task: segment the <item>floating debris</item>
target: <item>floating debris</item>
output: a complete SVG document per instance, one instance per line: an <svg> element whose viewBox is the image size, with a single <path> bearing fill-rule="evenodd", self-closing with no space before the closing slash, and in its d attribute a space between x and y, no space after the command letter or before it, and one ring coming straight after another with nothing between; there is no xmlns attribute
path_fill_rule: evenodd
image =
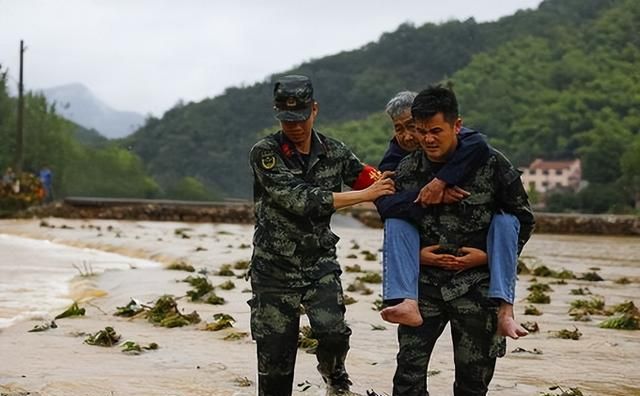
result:
<svg viewBox="0 0 640 396"><path fill-rule="evenodd" d="M230 315L223 313L218 313L213 315L215 322L207 323L205 330L212 331L218 331L227 328L233 327L233 323L235 323L235 319Z"/></svg>
<svg viewBox="0 0 640 396"><path fill-rule="evenodd" d="M517 347L511 352L514 353L528 353L536 355L540 355L544 353L540 350L536 348L535 348L532 350L528 350L521 347Z"/></svg>
<svg viewBox="0 0 640 396"><path fill-rule="evenodd" d="M207 251L209 250L205 248L200 246L197 246L195 250L195 252L206 251Z"/></svg>
<svg viewBox="0 0 640 396"><path fill-rule="evenodd" d="M362 253L360 254L364 255L364 260L367 261L376 261L377 259L377 254L371 252L367 250L364 250L360 252Z"/></svg>
<svg viewBox="0 0 640 396"><path fill-rule="evenodd" d="M372 306L372 310L379 311L380 311L385 307L382 298L379 298L375 300Z"/></svg>
<svg viewBox="0 0 640 396"><path fill-rule="evenodd" d="M570 315L576 314L605 315L610 315L610 312L605 310L605 300L601 297L592 297L590 300L582 299L575 300L570 303L571 308L569 310Z"/></svg>
<svg viewBox="0 0 640 396"><path fill-rule="evenodd" d="M240 340L245 338L249 335L247 332L233 331L232 331L223 338L223 340L228 341L233 341Z"/></svg>
<svg viewBox="0 0 640 396"><path fill-rule="evenodd" d="M615 306L611 310L612 314L619 314L606 320L599 325L602 328L628 330L640 330L640 312L632 301L626 301Z"/></svg>
<svg viewBox="0 0 640 396"><path fill-rule="evenodd" d="M178 271L195 272L196 270L192 265L183 260L176 260L167 266L166 269L176 271Z"/></svg>
<svg viewBox="0 0 640 396"><path fill-rule="evenodd" d="M148 345L143 346L133 341L128 340L121 344L122 349L121 352L134 355L138 355L144 351L149 350L156 350L160 347L157 343L153 342Z"/></svg>
<svg viewBox="0 0 640 396"><path fill-rule="evenodd" d="M81 267L74 263L71 265L79 272L79 276L82 277L91 277L95 275L91 263L86 262L88 261L83 261L82 266L84 267L80 268Z"/></svg>
<svg viewBox="0 0 640 396"><path fill-rule="evenodd" d="M166 267L166 269L171 270L177 270L189 272L195 272L195 268L190 264L185 261L181 260L178 260L173 262Z"/></svg>
<svg viewBox="0 0 640 396"><path fill-rule="evenodd" d="M585 287L585 288L572 289L570 292L571 295L590 295L593 293L589 290L590 289Z"/></svg>
<svg viewBox="0 0 640 396"><path fill-rule="evenodd" d="M350 305L358 302L357 301L355 298L354 298L348 295L344 295L343 300L345 305Z"/></svg>
<svg viewBox="0 0 640 396"><path fill-rule="evenodd" d="M553 292L553 290L548 284L542 283L533 283L526 289L529 291L534 292L532 291L545 292Z"/></svg>
<svg viewBox="0 0 640 396"><path fill-rule="evenodd" d="M234 382L237 386L242 387L248 387L252 386L252 381L251 381L246 377L237 377L234 380Z"/></svg>
<svg viewBox="0 0 640 396"><path fill-rule="evenodd" d="M431 377L439 374L442 372L439 370L428 370L427 373L427 377Z"/></svg>
<svg viewBox="0 0 640 396"><path fill-rule="evenodd" d="M238 246L239 249L247 249L251 247L251 245L244 243L243 243Z"/></svg>
<svg viewBox="0 0 640 396"><path fill-rule="evenodd" d="M90 335L86 338L84 342L90 345L106 347L111 347L117 344L121 337L121 336L117 334L113 328L108 326L103 330L101 330L92 335Z"/></svg>
<svg viewBox="0 0 640 396"><path fill-rule="evenodd" d="M78 316L84 316L86 312L85 308L80 308L77 303L78 302L74 302L69 308L62 313L58 315L54 318L55 320L69 317Z"/></svg>
<svg viewBox="0 0 640 396"><path fill-rule="evenodd" d="M347 265L345 268L345 271L349 273L354 273L363 272L361 267L359 264L355 264L352 266Z"/></svg>
<svg viewBox="0 0 640 396"><path fill-rule="evenodd" d="M536 307L532 305L529 305L525 307L524 314L526 315L530 315L539 316L543 314L543 312Z"/></svg>
<svg viewBox="0 0 640 396"><path fill-rule="evenodd" d="M211 283L206 277L202 276L195 277L191 276L190 275L182 281L188 283L194 288L186 293L192 301L198 301L202 299L206 295L214 290L214 287Z"/></svg>
<svg viewBox="0 0 640 396"><path fill-rule="evenodd" d="M54 320L50 322L46 322L42 324L38 325L35 325L33 329L32 329L27 332L41 332L46 331L50 329L54 329L58 327Z"/></svg>
<svg viewBox="0 0 640 396"><path fill-rule="evenodd" d="M225 264L221 266L217 274L219 276L235 276L235 273L232 271L231 266L230 264Z"/></svg>
<svg viewBox="0 0 640 396"><path fill-rule="evenodd" d="M550 296L546 294L543 292L537 291L533 291L526 298L528 302L532 303L545 304L549 304L550 302Z"/></svg>
<svg viewBox="0 0 640 396"><path fill-rule="evenodd" d="M113 316L132 317L144 311L144 307L140 303L133 299L131 299L129 303L122 307L116 307L116 311Z"/></svg>
<svg viewBox="0 0 640 396"><path fill-rule="evenodd" d="M380 274L381 273L373 272L365 272L364 275L357 277L356 280L367 283L378 284L382 282L382 278Z"/></svg>
<svg viewBox="0 0 640 396"><path fill-rule="evenodd" d="M348 285L346 290L350 292L358 292L362 295L368 295L373 294L373 290L366 286L365 283L359 280L357 280L349 285Z"/></svg>
<svg viewBox="0 0 640 396"><path fill-rule="evenodd" d="M184 239L190 239L190 237L187 233L187 231L193 231L193 229L189 228L178 228L174 230L174 235L178 237L180 237Z"/></svg>
<svg viewBox="0 0 640 396"><path fill-rule="evenodd" d="M231 290L235 288L236 287L234 283L230 280L227 281L219 285L218 287L223 290Z"/></svg>
<svg viewBox="0 0 640 396"><path fill-rule="evenodd" d="M351 259L356 259L359 257L355 254L348 254L350 255L346 256L346 258Z"/></svg>
<svg viewBox="0 0 640 396"><path fill-rule="evenodd" d="M577 340L582 336L582 334L578 329L578 328L574 326L574 330L572 331L567 329L563 329L552 334L556 338L566 339Z"/></svg>
<svg viewBox="0 0 640 396"><path fill-rule="evenodd" d="M539 332L539 326L537 322L533 321L526 321L528 322L521 323L521 326L527 330L528 332L533 333Z"/></svg>
<svg viewBox="0 0 640 396"><path fill-rule="evenodd" d="M622 277L615 280L614 283L624 285L631 283L631 279L630 281L627 277Z"/></svg>
<svg viewBox="0 0 640 396"><path fill-rule="evenodd" d="M553 391L557 390L561 392L562 393L547 393L549 392L539 395L542 396L584 396L584 394L577 388L569 388L568 390L564 390L563 388L558 385L549 388L549 390L553 390Z"/></svg>
<svg viewBox="0 0 640 396"><path fill-rule="evenodd" d="M565 269L559 272L550 269L544 265L533 268L533 275L538 276L545 277L549 277L563 279L575 279L575 276L573 272Z"/></svg>
<svg viewBox="0 0 640 396"><path fill-rule="evenodd" d="M377 331L381 331L386 330L386 327L383 325L377 325L371 324L371 330Z"/></svg>
<svg viewBox="0 0 640 396"><path fill-rule="evenodd" d="M583 276L577 279L594 282L600 281L604 281L604 280L598 273L594 271L595 272L588 272L582 275Z"/></svg>
<svg viewBox="0 0 640 396"><path fill-rule="evenodd" d="M360 249L360 246L355 240L351 240L352 244L351 248L352 250L356 250Z"/></svg>
<svg viewBox="0 0 640 396"><path fill-rule="evenodd" d="M179 312L175 299L170 295L164 295L158 299L153 307L147 312L147 318L151 323L165 327L173 328L174 327L180 327L191 324L200 323L200 318L198 314L195 310L190 314L185 315Z"/></svg>
<svg viewBox="0 0 640 396"><path fill-rule="evenodd" d="M244 270L248 269L250 265L250 261L246 260L240 260L233 264L233 268L237 270Z"/></svg>

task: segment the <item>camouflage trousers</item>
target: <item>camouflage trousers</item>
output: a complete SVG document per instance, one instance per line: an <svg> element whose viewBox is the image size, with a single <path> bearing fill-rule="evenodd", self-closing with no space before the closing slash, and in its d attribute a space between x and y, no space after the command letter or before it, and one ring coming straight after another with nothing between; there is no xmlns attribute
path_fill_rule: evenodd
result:
<svg viewBox="0 0 640 396"><path fill-rule="evenodd" d="M489 384L493 376L497 357L505 356L506 340L497 334L497 303L488 297L488 280L471 286L468 292L449 301L444 301L437 287L420 282L419 303L424 322L420 327L398 326L399 351L397 357L397 367L393 382L393 396L420 396L429 395L427 388L427 371L430 358L435 344L448 323L450 324L454 353L455 377L453 388L454 396L473 396L486 395Z"/></svg>
<svg viewBox="0 0 640 396"><path fill-rule="evenodd" d="M341 283L338 274L334 272L324 276L310 285L302 288L268 287L252 283L253 298L248 302L251 307L251 327L252 335L257 344L258 364L258 395L263 396L278 396L291 395L293 382L300 321L301 305L309 318L313 337L318 340L316 355L318 363L317 369L328 384L349 380L344 364L349 347L349 339L351 332L344 319L345 308Z"/></svg>

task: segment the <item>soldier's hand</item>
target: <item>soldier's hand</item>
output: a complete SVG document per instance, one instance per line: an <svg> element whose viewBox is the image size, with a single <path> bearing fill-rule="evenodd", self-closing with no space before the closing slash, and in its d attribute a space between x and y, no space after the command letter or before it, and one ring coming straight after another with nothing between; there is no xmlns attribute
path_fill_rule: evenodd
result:
<svg viewBox="0 0 640 396"><path fill-rule="evenodd" d="M435 178L432 180L421 189L417 198L414 202L419 204L424 207L428 205L439 204L443 202L444 194L446 186L445 182L437 178Z"/></svg>
<svg viewBox="0 0 640 396"><path fill-rule="evenodd" d="M458 202L472 194L457 186L452 187L447 187L444 191L443 203L450 204Z"/></svg>
<svg viewBox="0 0 640 396"><path fill-rule="evenodd" d="M446 266L451 265L451 263L455 261L456 257L452 255L446 254L441 254L435 253L439 248L440 250L440 245L433 245L422 248L420 252L420 264L430 266L440 267L444 268Z"/></svg>
<svg viewBox="0 0 640 396"><path fill-rule="evenodd" d="M458 250L462 255L456 258L458 263L461 267L459 270L466 269L488 264L488 257L486 253L480 249L469 247L463 247Z"/></svg>
<svg viewBox="0 0 640 396"><path fill-rule="evenodd" d="M393 178L391 177L395 176L395 172L391 171L384 171L381 175L380 179L381 178L382 179Z"/></svg>
<svg viewBox="0 0 640 396"><path fill-rule="evenodd" d="M383 177L378 180L364 190L363 191L366 195L366 201L372 201L382 196L386 195L390 195L395 193L395 184L393 180L387 177Z"/></svg>

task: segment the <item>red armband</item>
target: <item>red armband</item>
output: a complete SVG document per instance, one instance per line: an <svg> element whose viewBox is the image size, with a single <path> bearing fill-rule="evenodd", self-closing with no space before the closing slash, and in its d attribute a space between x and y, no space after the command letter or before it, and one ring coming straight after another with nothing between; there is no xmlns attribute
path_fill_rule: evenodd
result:
<svg viewBox="0 0 640 396"><path fill-rule="evenodd" d="M356 180L351 187L355 190L361 190L367 188L382 177L382 173L375 168L369 165L365 165L363 169L358 176Z"/></svg>

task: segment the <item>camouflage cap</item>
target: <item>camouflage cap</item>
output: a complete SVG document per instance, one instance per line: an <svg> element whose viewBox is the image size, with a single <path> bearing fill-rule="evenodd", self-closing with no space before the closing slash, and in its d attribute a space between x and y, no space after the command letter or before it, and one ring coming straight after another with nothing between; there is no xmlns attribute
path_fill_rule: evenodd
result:
<svg viewBox="0 0 640 396"><path fill-rule="evenodd" d="M288 75L280 78L275 82L274 89L274 102L275 118L281 121L297 122L307 120L311 113L314 101L313 96L313 89L311 81L308 77L300 75Z"/></svg>

